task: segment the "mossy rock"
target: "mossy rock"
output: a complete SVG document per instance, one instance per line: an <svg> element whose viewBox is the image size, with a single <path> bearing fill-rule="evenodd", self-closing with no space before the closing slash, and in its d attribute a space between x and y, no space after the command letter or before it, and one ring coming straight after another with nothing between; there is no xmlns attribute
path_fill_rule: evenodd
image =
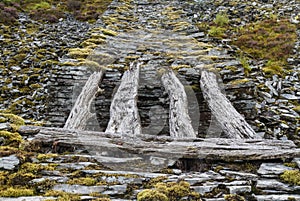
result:
<svg viewBox="0 0 300 201"><path fill-rule="evenodd" d="M168 197L164 194L160 192L157 190L149 189L148 189L141 191L137 196L137 200L140 201L169 201Z"/></svg>

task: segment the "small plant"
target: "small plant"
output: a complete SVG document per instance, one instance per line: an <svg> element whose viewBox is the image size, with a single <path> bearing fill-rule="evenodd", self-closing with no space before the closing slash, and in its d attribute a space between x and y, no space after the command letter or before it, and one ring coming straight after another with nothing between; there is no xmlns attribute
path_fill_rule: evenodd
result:
<svg viewBox="0 0 300 201"><path fill-rule="evenodd" d="M248 61L247 57L242 56L240 59L240 62L244 69L244 72L247 77L251 71L251 68Z"/></svg>
<svg viewBox="0 0 300 201"><path fill-rule="evenodd" d="M221 38L225 36L225 29L221 27L213 26L211 26L209 31L208 34L210 36L214 37Z"/></svg>
<svg viewBox="0 0 300 201"><path fill-rule="evenodd" d="M280 177L282 180L290 184L295 185L300 185L300 171L298 170L286 170Z"/></svg>
<svg viewBox="0 0 300 201"><path fill-rule="evenodd" d="M266 66L262 68L264 69L262 69L265 74L269 74L271 75L276 74L280 76L283 76L284 70L283 68L284 64L285 63L278 61L274 61L270 60L264 65Z"/></svg>
<svg viewBox="0 0 300 201"><path fill-rule="evenodd" d="M227 15L228 14L222 13L218 13L216 16L215 20L214 18L214 23L218 26L222 27L229 24L229 19Z"/></svg>

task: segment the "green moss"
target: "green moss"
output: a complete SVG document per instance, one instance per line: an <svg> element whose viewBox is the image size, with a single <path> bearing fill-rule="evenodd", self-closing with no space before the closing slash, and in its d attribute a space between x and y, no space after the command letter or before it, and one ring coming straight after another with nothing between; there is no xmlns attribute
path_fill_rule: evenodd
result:
<svg viewBox="0 0 300 201"><path fill-rule="evenodd" d="M102 28L101 30L104 35L113 36L117 36L118 34L118 33L112 30Z"/></svg>
<svg viewBox="0 0 300 201"><path fill-rule="evenodd" d="M284 171L284 172L280 177L283 181L293 185L300 185L300 171L298 170L286 170L288 171Z"/></svg>
<svg viewBox="0 0 300 201"><path fill-rule="evenodd" d="M273 61L269 60L263 69L262 69L265 74L269 74L272 75L276 74L280 76L283 76L284 74L284 67L283 69L284 63L280 61Z"/></svg>
<svg viewBox="0 0 300 201"><path fill-rule="evenodd" d="M69 52L68 55L72 58L85 58L92 53L92 49L88 48L84 48L80 49L81 48L72 48L68 50L70 51Z"/></svg>
<svg viewBox="0 0 300 201"><path fill-rule="evenodd" d="M215 20L214 18L214 23L217 25L222 27L229 24L229 19L226 13L218 13L216 16Z"/></svg>
<svg viewBox="0 0 300 201"><path fill-rule="evenodd" d="M44 195L45 196L50 196L57 197L59 198L55 200L57 201L68 201L72 200L73 201L80 201L81 199L79 195L67 193L62 191L58 191L51 190L47 191Z"/></svg>
<svg viewBox="0 0 300 201"><path fill-rule="evenodd" d="M18 152L18 149L14 147L10 146L0 146L0 157L2 157L14 154Z"/></svg>
<svg viewBox="0 0 300 201"><path fill-rule="evenodd" d="M44 1L42 1L40 2L28 7L28 9L32 10L43 9L50 9L51 7L51 6L48 2Z"/></svg>
<svg viewBox="0 0 300 201"><path fill-rule="evenodd" d="M193 191L191 191L189 182L181 181L179 183L173 182L164 183L162 182L157 183L154 185L154 189L146 189L140 192L137 197L138 200L171 200L169 201L175 200L179 200L184 197L188 197L192 199L193 200L199 200L200 198L200 194Z"/></svg>
<svg viewBox="0 0 300 201"><path fill-rule="evenodd" d="M211 26L209 32L208 30L208 35L212 37L221 38L225 37L226 36L225 33L226 29L221 27L213 26Z"/></svg>
<svg viewBox="0 0 300 201"><path fill-rule="evenodd" d="M49 153L50 154L43 154L39 153L36 158L41 161L44 161L48 159L56 158L58 155L57 154L53 154Z"/></svg>
<svg viewBox="0 0 300 201"><path fill-rule="evenodd" d="M241 56L239 59L242 66L243 66L245 75L248 76L251 71L251 68L249 64L248 59L247 57Z"/></svg>
<svg viewBox="0 0 300 201"><path fill-rule="evenodd" d="M5 141L4 140L4 145L8 145L18 147L21 142L23 141L22 137L19 133L15 132L11 132L2 130L0 132L0 137L4 137Z"/></svg>
<svg viewBox="0 0 300 201"><path fill-rule="evenodd" d="M7 118L9 122L18 126L24 125L25 123L24 119L18 116L13 114L1 113L0 112L0 116Z"/></svg>
<svg viewBox="0 0 300 201"><path fill-rule="evenodd" d="M84 62L80 62L76 65L81 66L85 66L89 68L90 70L95 71L100 70L101 68L101 67L97 62L89 60L85 60Z"/></svg>
<svg viewBox="0 0 300 201"><path fill-rule="evenodd" d="M169 201L168 197L164 194L158 191L158 190L147 189L145 190L144 190L139 193L138 192L137 199L139 201Z"/></svg>
<svg viewBox="0 0 300 201"><path fill-rule="evenodd" d="M288 163L284 163L285 166L293 168L297 168L298 166L296 162L290 162Z"/></svg>
<svg viewBox="0 0 300 201"><path fill-rule="evenodd" d="M89 177L83 177L79 178L74 178L68 181L68 184L76 184L90 186L95 185L97 183L96 179Z"/></svg>
<svg viewBox="0 0 300 201"><path fill-rule="evenodd" d="M233 80L228 83L228 84L235 85L239 85L249 82L249 79L245 78L243 79Z"/></svg>
<svg viewBox="0 0 300 201"><path fill-rule="evenodd" d="M42 86L40 84L36 83L37 84L32 84L29 86L31 89L35 89L42 88Z"/></svg>
<svg viewBox="0 0 300 201"><path fill-rule="evenodd" d="M31 163L27 162L27 163L22 164L20 169L19 172L24 173L32 173L36 174L43 170L49 170L53 171L55 169L51 166L47 165L43 165L35 163Z"/></svg>
<svg viewBox="0 0 300 201"><path fill-rule="evenodd" d="M10 188L3 190L0 191L0 197L14 197L29 196L33 196L34 194L34 190L32 189L26 189L10 187Z"/></svg>
<svg viewBox="0 0 300 201"><path fill-rule="evenodd" d="M8 185L15 186L24 186L28 185L28 182L32 180L37 178L37 176L35 174L31 173L25 173L21 171L18 171L18 172L11 174L8 176Z"/></svg>

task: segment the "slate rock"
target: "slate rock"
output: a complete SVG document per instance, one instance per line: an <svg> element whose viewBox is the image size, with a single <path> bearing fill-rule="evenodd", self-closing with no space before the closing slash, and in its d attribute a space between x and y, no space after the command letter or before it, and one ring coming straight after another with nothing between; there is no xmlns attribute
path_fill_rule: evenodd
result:
<svg viewBox="0 0 300 201"><path fill-rule="evenodd" d="M254 197L258 200L256 201L286 201L291 200L300 201L300 195L291 195L293 194L289 195L285 194L286 195L282 195L278 194L280 195L257 195ZM295 199L292 199L293 198Z"/></svg>
<svg viewBox="0 0 300 201"><path fill-rule="evenodd" d="M53 187L53 190L62 191L69 193L85 195L88 195L95 192L100 193L104 192L106 188L106 186L90 186L76 185L62 184L58 184Z"/></svg>
<svg viewBox="0 0 300 201"><path fill-rule="evenodd" d="M0 130L10 130L11 128L10 124L8 123L0 123Z"/></svg>
<svg viewBox="0 0 300 201"><path fill-rule="evenodd" d="M300 186L291 186L288 184L286 184L274 179L264 179L262 180L258 180L257 183L256 187L259 189L268 190L284 191L291 192L296 190L300 190Z"/></svg>
<svg viewBox="0 0 300 201"><path fill-rule="evenodd" d="M13 170L18 164L19 166L20 161L17 157L16 155L11 155L9 156L0 158L0 169Z"/></svg>
<svg viewBox="0 0 300 201"><path fill-rule="evenodd" d="M288 170L292 170L293 168L282 165L284 164L278 163L262 163L260 167L257 172L259 174L263 176L261 177L266 177L270 178L279 177L277 176L281 174L285 171Z"/></svg>
<svg viewBox="0 0 300 201"><path fill-rule="evenodd" d="M251 192L251 186L228 186L230 193L231 194L236 194L247 193Z"/></svg>

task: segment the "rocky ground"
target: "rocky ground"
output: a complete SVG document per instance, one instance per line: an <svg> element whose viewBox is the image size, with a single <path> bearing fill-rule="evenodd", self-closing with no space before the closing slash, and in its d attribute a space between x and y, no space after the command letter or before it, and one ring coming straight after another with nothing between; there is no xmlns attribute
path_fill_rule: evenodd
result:
<svg viewBox="0 0 300 201"><path fill-rule="evenodd" d="M299 145L299 102L300 98L299 65L299 20L300 2L296 1L205 1L166 1L162 2L150 1L113 1L102 17L95 23L79 22L70 15L52 24L38 22L31 19L26 13L19 14L17 26L1 24L0 37L1 50L0 79L1 93L0 104L3 114L0 115L0 169L0 200L109 200L135 200L142 189L151 189L138 196L139 200L150 200L149 194L160 197L151 200L165 200L166 195L174 200L299 200L300 164L299 159L274 161L258 161L251 163L241 161L231 164L219 162L205 165L192 170L182 169L167 169L157 173L135 172L124 172L116 170L108 170L87 154L72 152L62 154L55 153L55 147L44 151L42 146L35 146L29 143L30 137L18 134L18 127L23 124L42 124L52 126L61 126L66 119L72 105L75 87L80 88L88 73L103 64L108 70L102 88L107 89L104 95L100 95L98 102L104 108L109 104L109 97L128 63L137 59L145 62L144 75L144 82L154 86L139 89L145 101L152 97L153 102L140 101L141 110L146 110L140 116L145 116L144 129L150 132L148 112L150 108L149 104L158 104L163 108L168 106L158 83L147 79L155 79L152 70L159 65L170 65L187 81L187 85L196 85L194 89L196 94L201 93L199 86L199 67L208 66L217 69L223 81L227 96L261 136L272 139L292 140ZM269 58L254 56L235 43L243 32L241 27L267 19L280 20L287 19L288 27L294 27L297 38L289 54L283 56L286 60L283 70L277 70L267 65ZM205 105L198 104L202 113L208 113L200 121L206 129L210 118ZM22 119L8 113L17 114L25 119L25 123ZM206 134L199 129L199 136ZM99 109L103 113L107 113L107 109ZM109 121L104 115L102 122ZM144 37L152 33L150 39ZM179 38L183 35L184 44ZM272 71L265 71L268 66ZM97 55L97 61L92 55Z"/></svg>

